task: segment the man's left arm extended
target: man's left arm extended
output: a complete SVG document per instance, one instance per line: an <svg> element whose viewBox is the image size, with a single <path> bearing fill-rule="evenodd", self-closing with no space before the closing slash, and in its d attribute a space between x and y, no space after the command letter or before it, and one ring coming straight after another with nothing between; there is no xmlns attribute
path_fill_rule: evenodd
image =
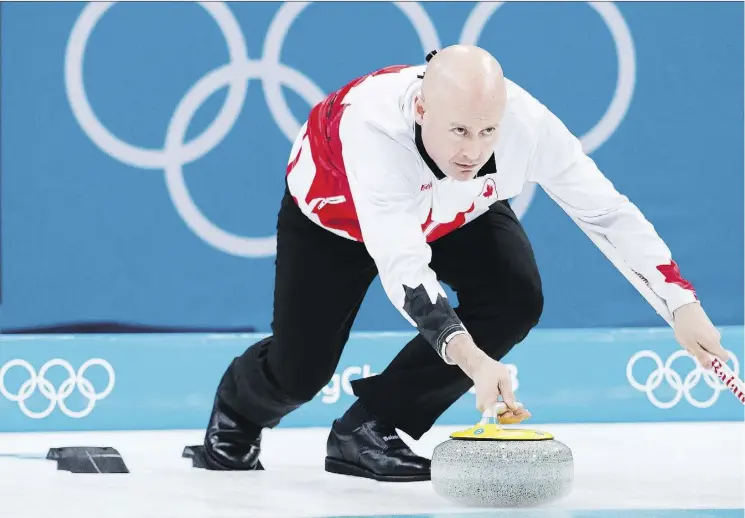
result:
<svg viewBox="0 0 745 518"><path fill-rule="evenodd" d="M528 179L539 184L552 199L563 209L588 236L605 240L612 249L612 255L617 258L662 299L673 316L676 339L705 366L711 365L706 351L727 360L727 354L720 345L720 335L702 309L692 284L683 278L670 250L653 226L627 197L618 192L608 178L603 175L593 160L583 152L580 142L553 113L547 110L533 159ZM625 266L615 264L620 269Z"/></svg>

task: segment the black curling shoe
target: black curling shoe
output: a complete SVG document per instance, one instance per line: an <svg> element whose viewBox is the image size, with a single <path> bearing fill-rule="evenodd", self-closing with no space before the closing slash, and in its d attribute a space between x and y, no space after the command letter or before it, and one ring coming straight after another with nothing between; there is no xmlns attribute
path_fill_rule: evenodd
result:
<svg viewBox="0 0 745 518"><path fill-rule="evenodd" d="M430 481L430 460L416 455L404 442L393 427L382 424L367 412L359 403L355 403L342 418L334 421L327 443L327 456L325 462L325 471L333 473L368 478L380 481L393 482Z"/></svg>
<svg viewBox="0 0 745 518"><path fill-rule="evenodd" d="M216 470L264 470L259 460L261 436L261 428L246 421L221 401L217 396L215 400L204 440L203 451L199 452L205 469Z"/></svg>

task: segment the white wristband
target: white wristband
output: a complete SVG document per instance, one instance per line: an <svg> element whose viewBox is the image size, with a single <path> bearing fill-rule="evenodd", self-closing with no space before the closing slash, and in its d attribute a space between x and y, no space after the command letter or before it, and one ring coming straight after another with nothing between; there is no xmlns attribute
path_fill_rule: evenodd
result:
<svg viewBox="0 0 745 518"><path fill-rule="evenodd" d="M463 334L468 334L467 330L463 329L459 329L446 336L443 341L443 346L441 352L442 357L445 362L450 365L454 365L456 364L447 354L446 350L449 344L455 336Z"/></svg>

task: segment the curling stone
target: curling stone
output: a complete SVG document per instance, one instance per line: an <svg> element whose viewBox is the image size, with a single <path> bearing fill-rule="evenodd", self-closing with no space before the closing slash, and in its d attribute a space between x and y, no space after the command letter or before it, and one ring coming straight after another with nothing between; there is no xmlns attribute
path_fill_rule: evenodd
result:
<svg viewBox="0 0 745 518"><path fill-rule="evenodd" d="M501 428L494 419L506 411L505 403L498 403L496 408L484 412L482 419L476 426L450 435L450 439L438 445L434 450L431 461L431 481L437 494L460 505L479 507L528 507L546 504L562 498L570 493L574 479L573 457L570 448L558 441L549 433L534 430Z"/></svg>

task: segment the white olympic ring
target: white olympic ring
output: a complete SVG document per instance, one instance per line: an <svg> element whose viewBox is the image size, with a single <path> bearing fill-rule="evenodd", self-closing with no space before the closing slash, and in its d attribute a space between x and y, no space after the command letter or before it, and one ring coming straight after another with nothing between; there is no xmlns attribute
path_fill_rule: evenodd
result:
<svg viewBox="0 0 745 518"><path fill-rule="evenodd" d="M626 368L627 380L633 388L646 394L650 402L660 409L669 409L677 405L683 396L693 406L697 408L709 408L716 402L721 392L728 390L713 371L704 370L696 360L686 350L680 349L671 355L663 364L661 358L655 352L648 350L639 351L630 358ZM649 358L655 363L656 369L651 372L643 384L636 380L633 374L633 369L636 363L643 358ZM695 363L695 368L682 379L680 374L672 368L672 364L678 359L683 357L688 358ZM713 394L704 401L699 401L692 396L690 390L699 384L701 378L713 390ZM663 378L675 392L675 396L669 401L665 402L661 401L654 395L654 391L662 384ZM739 373L739 361L732 351L728 351L733 363L733 372Z"/></svg>
<svg viewBox="0 0 745 518"><path fill-rule="evenodd" d="M239 24L227 6L220 2L198 2L216 22L226 41L230 58L230 62L209 72L190 88L178 104L168 127L163 149L147 149L124 142L108 130L97 117L88 100L84 86L83 65L88 41L98 21L115 2L90 3L82 12L72 29L65 53L65 86L68 99L74 116L91 141L112 157L127 165L144 169L164 170L168 193L179 215L193 232L208 244L229 254L246 257L267 257L276 254L276 235L261 237L246 237L227 232L213 223L203 214L189 193L183 173L184 166L202 157L216 147L234 126L243 107L250 78L261 80L265 98L271 114L283 134L292 142L303 125L293 116L282 91L282 86L287 86L302 97L312 107L327 95L306 75L281 63L281 49L292 24L310 2L287 2L279 9L268 27L261 59L249 59L247 46ZM612 101L599 122L579 139L588 155L610 138L622 121L630 105L635 81L635 55L631 34L621 14L613 4L601 2L587 2L598 12L609 29L614 40L619 66L618 80ZM441 46L437 31L425 9L416 2L392 2L412 24L422 45L423 55ZM191 120L201 105L214 93L227 85L228 94L218 115L202 133L186 143L185 138ZM489 19L503 2L478 4L471 12L462 31L460 42L475 44ZM531 183L510 204L519 218L524 215L534 195L535 185Z"/></svg>
<svg viewBox="0 0 745 518"><path fill-rule="evenodd" d="M26 416L35 419L42 419L48 417L58 405L63 414L76 419L85 417L91 413L96 403L109 395L113 390L115 383L115 374L113 368L106 360L95 358L87 361L75 372L72 366L67 361L60 359L54 359L47 362L43 365L37 374L31 364L24 360L16 359L9 361L0 368L0 393L9 400L18 403L21 410ZM108 374L109 382L103 392L97 394L92 384L84 375L88 368L98 365L104 368ZM16 394L9 393L5 385L5 374L14 367L20 367L27 371L30 377L22 384ZM38 386L40 393L49 400L49 404L45 410L38 412L34 412L27 407L25 402L32 396ZM65 401L73 392L76 387L88 401L86 407L79 411L74 411L67 407ZM68 378L62 382L57 390L46 378L46 373L54 366L62 367L68 374Z"/></svg>

